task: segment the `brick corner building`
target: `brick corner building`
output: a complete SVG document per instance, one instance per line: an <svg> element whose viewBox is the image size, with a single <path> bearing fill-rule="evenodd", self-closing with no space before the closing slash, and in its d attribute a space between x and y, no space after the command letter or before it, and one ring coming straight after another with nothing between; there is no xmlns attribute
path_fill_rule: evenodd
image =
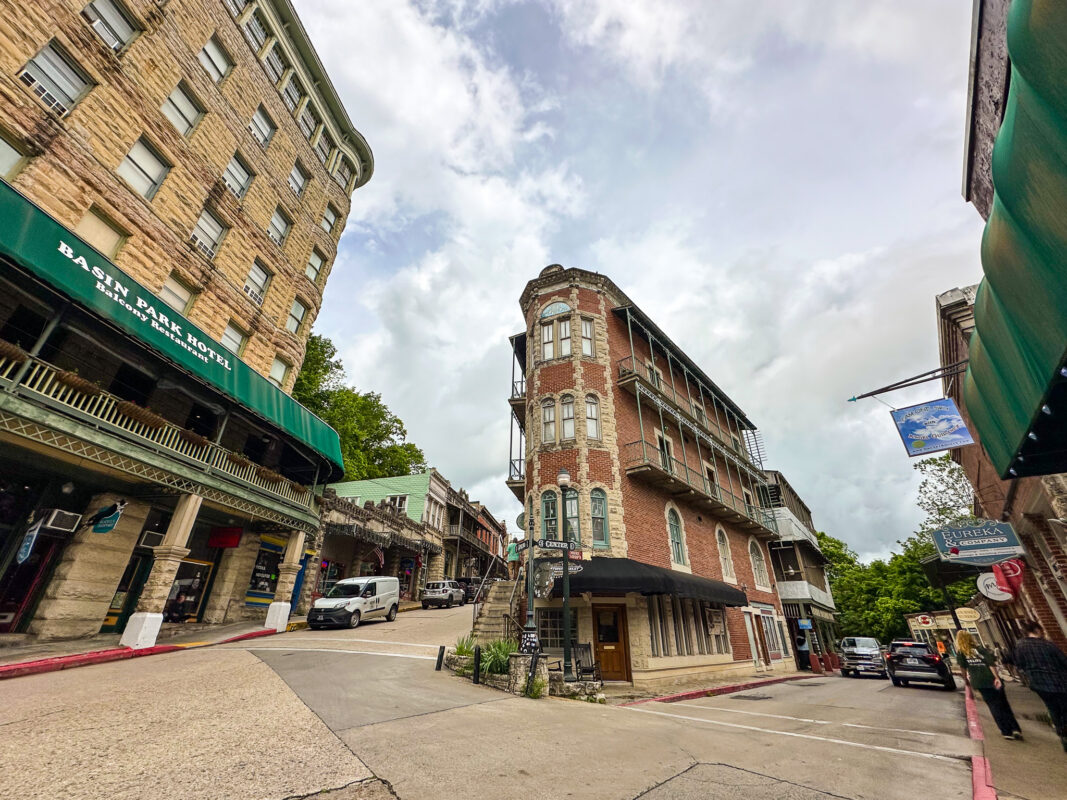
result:
<svg viewBox="0 0 1067 800"><path fill-rule="evenodd" d="M309 556L304 539L319 528L317 487L342 473L338 434L289 397L355 191L374 171L371 150L350 121L289 0L63 0L46 3L0 2L0 497L0 632L49 639L116 633L132 646L144 646L176 626L285 616L302 583Z"/></svg>
<svg viewBox="0 0 1067 800"><path fill-rule="evenodd" d="M572 579L573 643L590 643L605 680L631 681L636 688L659 689L720 674L794 670L785 621L775 588L768 544L778 536L757 431L742 410L638 307L605 275L551 264L527 284L520 300L526 330L511 338L517 370L510 398L515 425L508 485L523 504L528 537L580 541L582 569ZM563 646L560 580L552 581L548 552L535 551L535 618L542 647L550 652Z"/></svg>

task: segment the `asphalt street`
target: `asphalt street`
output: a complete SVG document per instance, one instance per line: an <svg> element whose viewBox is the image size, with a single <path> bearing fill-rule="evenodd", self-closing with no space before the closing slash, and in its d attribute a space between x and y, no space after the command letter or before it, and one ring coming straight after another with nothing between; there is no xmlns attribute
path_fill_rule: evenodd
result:
<svg viewBox="0 0 1067 800"><path fill-rule="evenodd" d="M301 631L232 645L10 680L0 684L0 798L119 798L152 797L293 799L331 788L330 800L396 796L405 800L448 797L627 798L865 798L889 800L927 796L935 785L940 800L971 797L968 757L974 749L966 735L962 695L933 688L894 688L888 681L827 676L700 700L612 707L551 698L537 701L513 697L433 669L438 648L470 630L471 607L407 611L393 623L369 621L352 630Z"/></svg>

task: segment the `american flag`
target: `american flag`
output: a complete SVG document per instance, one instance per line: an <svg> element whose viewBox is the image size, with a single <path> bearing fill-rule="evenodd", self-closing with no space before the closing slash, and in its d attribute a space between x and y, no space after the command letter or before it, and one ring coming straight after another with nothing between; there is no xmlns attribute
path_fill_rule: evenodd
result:
<svg viewBox="0 0 1067 800"><path fill-rule="evenodd" d="M380 546L376 546L373 551L379 560L380 566L384 566L384 554Z"/></svg>

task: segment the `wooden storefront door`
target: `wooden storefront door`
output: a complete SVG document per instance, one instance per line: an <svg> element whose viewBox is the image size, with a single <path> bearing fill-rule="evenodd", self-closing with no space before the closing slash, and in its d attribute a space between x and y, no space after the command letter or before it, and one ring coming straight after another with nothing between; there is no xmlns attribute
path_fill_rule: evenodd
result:
<svg viewBox="0 0 1067 800"><path fill-rule="evenodd" d="M599 661L603 680L630 681L630 656L627 635L627 620L625 607L620 605L593 605L592 610L594 626L596 659Z"/></svg>

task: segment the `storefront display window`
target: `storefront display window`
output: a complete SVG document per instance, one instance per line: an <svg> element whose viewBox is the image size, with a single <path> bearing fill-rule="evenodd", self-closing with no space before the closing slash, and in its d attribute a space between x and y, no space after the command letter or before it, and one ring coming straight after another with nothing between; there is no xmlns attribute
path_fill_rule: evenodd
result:
<svg viewBox="0 0 1067 800"><path fill-rule="evenodd" d="M278 567L282 560L287 539L269 534L262 534L258 556L252 571L250 582L245 601L247 606L266 607L273 601L278 579Z"/></svg>

